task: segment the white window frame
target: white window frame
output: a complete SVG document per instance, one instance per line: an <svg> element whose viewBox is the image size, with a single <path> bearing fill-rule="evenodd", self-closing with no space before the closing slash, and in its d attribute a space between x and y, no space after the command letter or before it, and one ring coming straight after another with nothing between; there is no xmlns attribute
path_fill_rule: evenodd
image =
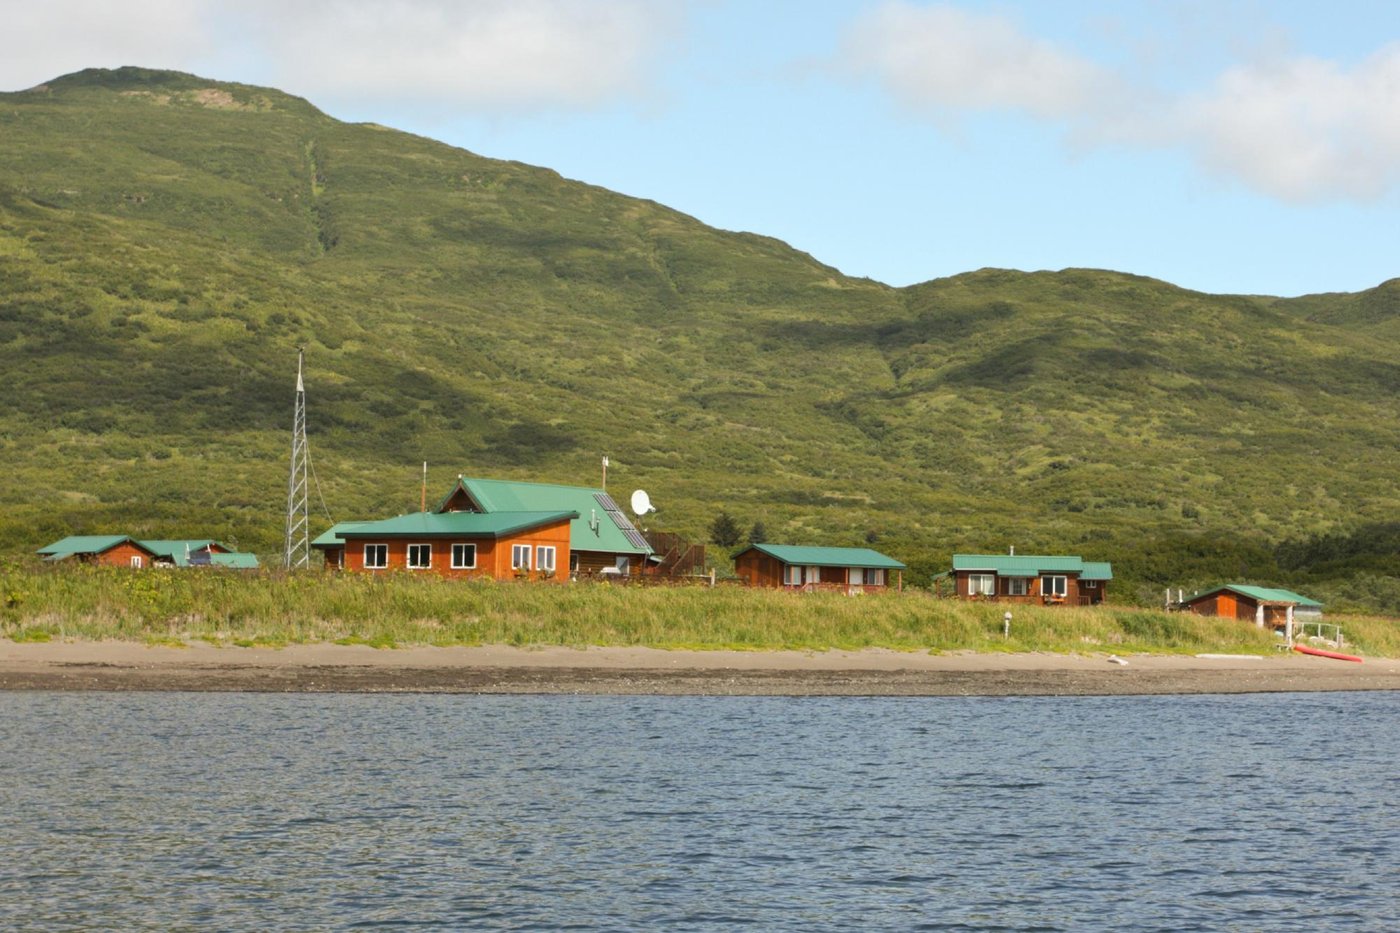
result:
<svg viewBox="0 0 1400 933"><path fill-rule="evenodd" d="M816 566L807 566L805 576L807 584L812 585L819 585L821 582L821 568Z"/></svg>
<svg viewBox="0 0 1400 933"><path fill-rule="evenodd" d="M615 565L622 576L630 576L630 557L624 555L616 557Z"/></svg>
<svg viewBox="0 0 1400 933"><path fill-rule="evenodd" d="M996 573L971 573L968 577L968 596L996 596Z"/></svg>
<svg viewBox="0 0 1400 933"><path fill-rule="evenodd" d="M1068 591L1068 576L1055 574L1042 576L1041 581L1041 595L1045 597L1058 598L1066 598Z"/></svg>
<svg viewBox="0 0 1400 933"><path fill-rule="evenodd" d="M514 571L529 571L531 567L532 546L528 544L512 544L511 569Z"/></svg>
<svg viewBox="0 0 1400 933"><path fill-rule="evenodd" d="M1028 596L1030 591L1029 580L1024 577L1009 577L1007 580L1007 595L1012 596Z"/></svg>
<svg viewBox="0 0 1400 933"><path fill-rule="evenodd" d="M557 550L555 546L538 545L536 548L535 561L535 566L539 571L552 574L556 571L556 558Z"/></svg>
<svg viewBox="0 0 1400 933"><path fill-rule="evenodd" d="M464 543L459 542L451 544L451 569L476 569L477 545L473 543ZM465 548L470 548L471 560L469 564L461 560L461 556Z"/></svg>
<svg viewBox="0 0 1400 933"><path fill-rule="evenodd" d="M365 569L372 570L387 569L388 565L388 546L384 543L367 543L363 545L363 565ZM376 563L371 561L371 553L372 549L377 553L382 553L382 562Z"/></svg>
<svg viewBox="0 0 1400 933"><path fill-rule="evenodd" d="M143 557L140 555L132 555L129 560L130 566L133 568L139 568L143 567Z"/></svg>
<svg viewBox="0 0 1400 933"><path fill-rule="evenodd" d="M1083 588L1088 589L1098 589L1099 581L1095 580L1081 580L1079 585Z"/></svg>
<svg viewBox="0 0 1400 933"><path fill-rule="evenodd" d="M407 545L406 552L406 567L411 570L431 569L432 563L432 545L428 543L416 543ZM415 560L415 549L420 549L417 555L420 559L426 555L426 560L421 562ZM426 549L425 555L421 549Z"/></svg>
<svg viewBox="0 0 1400 933"><path fill-rule="evenodd" d="M802 565L793 565L789 564L783 566L783 584L786 586L802 586L805 569Z"/></svg>

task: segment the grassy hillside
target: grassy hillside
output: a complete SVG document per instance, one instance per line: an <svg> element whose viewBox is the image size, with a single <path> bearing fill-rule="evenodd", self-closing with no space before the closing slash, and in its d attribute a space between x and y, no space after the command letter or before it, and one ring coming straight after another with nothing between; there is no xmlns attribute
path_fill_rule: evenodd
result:
<svg viewBox="0 0 1400 933"><path fill-rule="evenodd" d="M665 207L373 125L345 125L278 91L138 69L88 70L0 100L0 362L9 394L0 415L0 551L18 555L69 532L125 531L151 537L209 533L271 554L280 543L296 346L306 345L312 455L327 506L336 520L416 509L422 460L435 493L460 472L586 484L609 454L613 489L647 488L660 508L652 524L702 539L716 510L765 524L771 541L877 545L927 572L957 549L1054 550L1116 561L1119 594L1145 598L1167 583L1190 587L1227 579L1299 584L1359 606L1400 609L1400 558L1383 528L1400 503L1392 452L1400 446L1400 280L1366 293L1293 299L1203 295L1132 275L1084 270L1028 274L987 269L902 290L847 276L771 238L715 230Z"/></svg>

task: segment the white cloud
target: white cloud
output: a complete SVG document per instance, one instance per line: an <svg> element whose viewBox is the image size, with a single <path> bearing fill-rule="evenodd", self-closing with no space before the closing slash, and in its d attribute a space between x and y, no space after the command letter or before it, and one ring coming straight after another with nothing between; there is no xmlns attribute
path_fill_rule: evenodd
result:
<svg viewBox="0 0 1400 933"><path fill-rule="evenodd" d="M1057 49L1053 44L1025 35L1012 20L993 15L975 15L952 6L917 7L903 2L889 2L859 19L844 49L847 63L878 78L904 103L916 109L1015 109L1043 118L1066 117L1090 104L1104 78L1094 65Z"/></svg>
<svg viewBox="0 0 1400 933"><path fill-rule="evenodd" d="M875 78L895 98L913 110L940 115L982 111L1013 111L1059 127L1079 145L1121 145L1186 151L1203 171L1229 178L1269 196L1288 201L1375 200L1400 186L1400 44L1391 45L1350 69L1326 60L1274 54L1267 63L1233 65L1209 80L1203 91L1169 93L1143 85L1046 40L1026 34L1017 23L1001 16L973 14L951 5L915 6L903 0L891 0L856 20L841 55L845 67Z"/></svg>
<svg viewBox="0 0 1400 933"><path fill-rule="evenodd" d="M19 89L80 68L126 65L176 68L217 77L269 84L318 100L380 100L411 107L468 108L497 112L588 108L649 91L655 67L682 22L685 0L131 0L48 0L12 5L5 13L6 55L0 58L0 88Z"/></svg>
<svg viewBox="0 0 1400 933"><path fill-rule="evenodd" d="M1400 183L1400 45L1389 46L1349 71L1332 62L1311 58L1296 58L1269 65L1235 67L1222 74L1207 92L1180 100L1173 122L1205 165L1273 195L1295 201L1341 198L1361 201L1375 199Z"/></svg>
<svg viewBox="0 0 1400 933"><path fill-rule="evenodd" d="M261 0L250 8L270 54L269 65L278 83L304 95L458 105L497 111L590 107L647 91L652 68L678 21L681 5L653 0L397 0L302 0L290 3Z"/></svg>
<svg viewBox="0 0 1400 933"><path fill-rule="evenodd" d="M0 88L17 91L68 73L91 67L118 67L124 65L187 69L213 46L204 18L206 4L197 0L145 0L139 3L114 3L109 0L44 0L44 2L7 3L2 16L6 51L0 58Z"/></svg>

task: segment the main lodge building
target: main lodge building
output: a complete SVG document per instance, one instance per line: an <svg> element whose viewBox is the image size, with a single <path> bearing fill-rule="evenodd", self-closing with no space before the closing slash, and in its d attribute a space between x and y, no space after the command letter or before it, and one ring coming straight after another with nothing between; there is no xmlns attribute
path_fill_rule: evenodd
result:
<svg viewBox="0 0 1400 933"><path fill-rule="evenodd" d="M426 571L453 578L533 579L563 581L575 576L628 576L645 572L653 549L605 491L580 487L459 477L453 488L432 510L383 520L338 523L311 543L324 554L327 566L357 572Z"/></svg>

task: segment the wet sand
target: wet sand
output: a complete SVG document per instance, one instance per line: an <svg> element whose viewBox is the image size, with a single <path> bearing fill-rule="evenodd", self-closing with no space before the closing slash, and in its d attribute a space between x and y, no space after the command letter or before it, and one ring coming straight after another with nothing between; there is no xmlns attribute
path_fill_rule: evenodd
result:
<svg viewBox="0 0 1400 933"><path fill-rule="evenodd" d="M1124 655L994 654L938 654L877 650L813 652L672 651L643 648L556 648L471 647L375 649L363 646L303 645L281 649L218 647L199 643L183 648L112 642L14 643L0 639L0 690L475 693L479 694L565 694L859 696L1078 696L1296 692L1400 689L1400 660L1372 659L1357 663L1287 654L1258 658Z"/></svg>

